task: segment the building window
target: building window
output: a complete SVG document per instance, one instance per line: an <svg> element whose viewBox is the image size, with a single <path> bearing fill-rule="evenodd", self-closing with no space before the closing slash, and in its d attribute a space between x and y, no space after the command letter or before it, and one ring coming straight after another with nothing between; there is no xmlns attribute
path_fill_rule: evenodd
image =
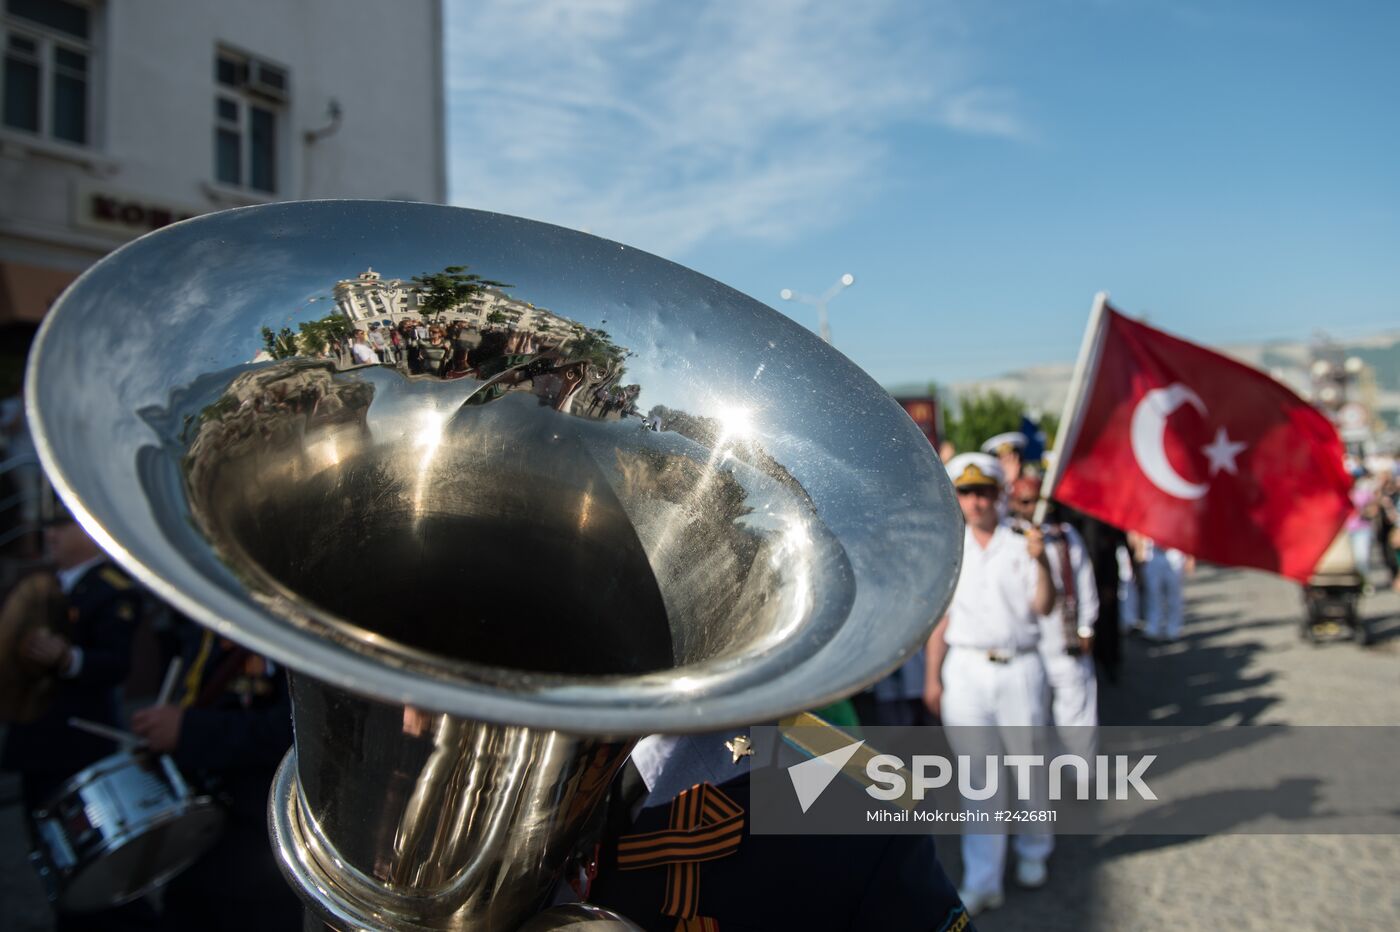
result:
<svg viewBox="0 0 1400 932"><path fill-rule="evenodd" d="M92 11L85 6L63 0L4 0L4 14L0 21L0 41L3 45L4 60L0 80L3 87L3 106L0 120L5 127L80 145L89 143L91 120L90 112Z"/></svg>
<svg viewBox="0 0 1400 932"><path fill-rule="evenodd" d="M286 69L228 50L218 50L215 60L215 79L216 83L214 152L215 176L220 183L272 193L278 190L279 127L288 94L288 74Z"/></svg>

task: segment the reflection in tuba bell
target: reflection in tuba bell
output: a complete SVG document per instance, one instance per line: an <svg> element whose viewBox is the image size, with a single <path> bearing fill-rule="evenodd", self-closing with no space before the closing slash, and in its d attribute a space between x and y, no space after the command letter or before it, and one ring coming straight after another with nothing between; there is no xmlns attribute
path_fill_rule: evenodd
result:
<svg viewBox="0 0 1400 932"><path fill-rule="evenodd" d="M962 542L952 490L926 439L876 383L804 328L733 290L659 258L570 230L498 215L421 204L329 201L246 208L179 223L129 244L81 276L50 314L36 341L26 394L42 460L71 509L115 558L184 613L290 668L296 739L271 792L271 828L285 872L315 916L335 928L514 928L548 903L573 842L638 736L743 726L821 705L863 688L917 650L952 591Z"/></svg>

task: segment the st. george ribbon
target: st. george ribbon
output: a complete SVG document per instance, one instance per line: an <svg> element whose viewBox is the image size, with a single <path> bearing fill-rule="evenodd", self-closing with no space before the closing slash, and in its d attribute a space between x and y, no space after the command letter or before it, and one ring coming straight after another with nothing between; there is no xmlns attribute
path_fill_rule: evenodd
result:
<svg viewBox="0 0 1400 932"><path fill-rule="evenodd" d="M572 845L638 736L746 726L824 704L868 686L918 649L949 598L960 565L961 522L950 485L926 438L876 382L816 336L764 305L676 264L604 239L508 216L407 202L324 201L252 207L196 218L142 237L90 268L54 306L37 338L26 383L30 418L45 469L80 522L132 573L187 615L290 669L296 739L270 792L271 833L285 873L317 919L335 928L512 929L549 904Z"/></svg>

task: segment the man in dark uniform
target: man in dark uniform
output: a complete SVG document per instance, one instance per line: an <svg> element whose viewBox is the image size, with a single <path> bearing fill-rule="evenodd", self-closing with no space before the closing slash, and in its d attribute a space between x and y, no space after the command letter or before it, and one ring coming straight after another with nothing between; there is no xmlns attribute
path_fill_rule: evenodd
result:
<svg viewBox="0 0 1400 932"><path fill-rule="evenodd" d="M750 799L750 769L738 742L747 739L713 734L682 737L653 736L640 743L612 792L594 879L585 896L592 903L613 910L645 929L669 932L734 932L738 930L921 930L925 932L966 932L973 928L955 889L938 862L932 837L891 834L872 836L753 835L745 825Z"/></svg>
<svg viewBox="0 0 1400 932"><path fill-rule="evenodd" d="M177 615L175 628L186 672L170 703L136 711L131 728L147 740L153 750L171 754L184 775L223 802L228 816L223 835L211 850L166 886L161 929L256 930L260 932L298 932L302 927L302 906L279 872L267 831L267 799L275 770L292 743L291 709L286 674L271 662Z"/></svg>
<svg viewBox="0 0 1400 932"><path fill-rule="evenodd" d="M44 529L45 545L68 603L67 616L60 630L37 626L18 647L27 663L54 671L59 681L48 709L31 722L10 725L0 767L19 772L26 819L33 835L32 812L46 804L63 783L83 769L119 750L113 741L69 726L70 716L118 728L122 721L118 689L130 669L132 643L140 615L141 593L130 578L113 563L65 510ZM153 914L143 901L116 909L80 915L57 913L56 925L59 930L140 928Z"/></svg>

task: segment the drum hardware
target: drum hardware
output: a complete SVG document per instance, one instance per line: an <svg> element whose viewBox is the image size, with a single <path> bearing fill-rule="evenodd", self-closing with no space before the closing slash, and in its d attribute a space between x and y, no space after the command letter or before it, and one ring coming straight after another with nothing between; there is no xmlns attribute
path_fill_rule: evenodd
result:
<svg viewBox="0 0 1400 932"><path fill-rule="evenodd" d="M131 732L111 726L77 717L71 717L66 721L69 726L112 741L124 748L134 748L143 746L147 743L145 739Z"/></svg>
<svg viewBox="0 0 1400 932"><path fill-rule="evenodd" d="M128 746L94 764L69 779L43 808L33 813L37 846L29 858L44 884L50 900L65 912L85 912L113 907L131 901L159 887L195 861L217 840L225 816L210 797L193 793L170 757Z"/></svg>
<svg viewBox="0 0 1400 932"><path fill-rule="evenodd" d="M957 573L963 529L950 484L923 435L880 387L809 331L749 298L677 265L596 237L510 217L420 204L330 201L259 206L196 218L141 237L88 270L53 307L33 347L26 391L36 444L56 487L81 522L129 571L189 616L289 668L296 741L274 783L269 820L281 867L316 919L338 929L515 929L549 902L578 833L639 735L739 728L829 702L867 687L919 648L949 599ZM481 381L405 374L387 365L344 369L334 358L286 357L274 334L306 322L299 353L329 353L324 335L359 319L372 265L377 319L427 316L434 270L508 282L443 311L482 333L503 323L551 361L480 393ZM592 405L597 391L626 382L629 406ZM655 429L638 431L625 420L644 413Z"/></svg>
<svg viewBox="0 0 1400 932"><path fill-rule="evenodd" d="M163 706L169 703L172 694L183 665L182 659L178 656L172 658L168 666L159 691L153 705L158 706Z"/></svg>

